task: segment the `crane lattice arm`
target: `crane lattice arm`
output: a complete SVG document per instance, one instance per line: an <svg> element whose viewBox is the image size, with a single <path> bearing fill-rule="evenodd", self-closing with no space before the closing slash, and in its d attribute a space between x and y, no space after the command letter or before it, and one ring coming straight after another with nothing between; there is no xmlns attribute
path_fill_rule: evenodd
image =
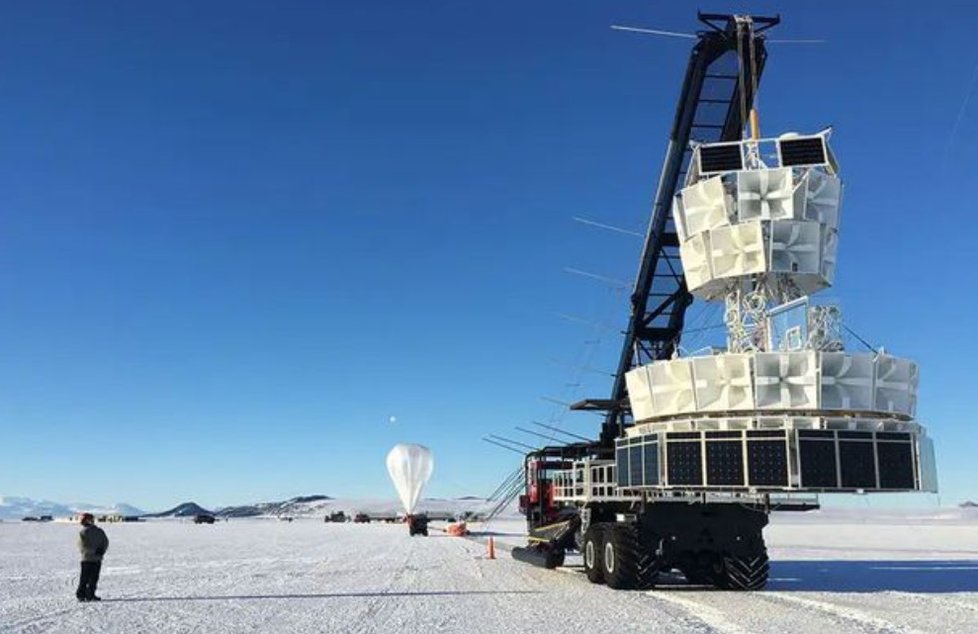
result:
<svg viewBox="0 0 978 634"><path fill-rule="evenodd" d="M610 446L629 420L625 373L634 367L671 356L680 342L686 311L693 299L687 289L679 257L679 242L671 212L673 197L686 175L691 157L690 141L707 143L740 140L766 58L762 32L780 22L778 17L752 17L701 13L698 18L709 28L699 32L689 60L654 201L651 218L631 299L631 312L610 399L588 399L572 405L572 409L606 412L600 444Z"/></svg>

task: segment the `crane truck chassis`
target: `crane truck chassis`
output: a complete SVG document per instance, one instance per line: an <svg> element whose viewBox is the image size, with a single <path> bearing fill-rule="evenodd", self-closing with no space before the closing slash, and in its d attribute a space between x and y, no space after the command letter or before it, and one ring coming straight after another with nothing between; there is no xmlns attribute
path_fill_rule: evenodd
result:
<svg viewBox="0 0 978 634"><path fill-rule="evenodd" d="M527 518L530 545L512 549L514 559L546 568L562 567L568 550L581 553L587 580L617 589L647 589L653 587L660 573L679 570L689 582L734 590L761 590L767 582L769 565L762 532L774 503L781 510L803 511L819 508L814 498L773 499L768 495L745 495L690 492L675 492L658 496L621 494L614 482L597 482L591 489L606 489L599 498L583 499L577 504L563 504L554 499L558 487L554 477L580 470L589 463L593 472L607 471L613 460L577 460L596 448L592 445L581 444L544 448L528 455L525 462L528 490L520 499L520 510Z"/></svg>

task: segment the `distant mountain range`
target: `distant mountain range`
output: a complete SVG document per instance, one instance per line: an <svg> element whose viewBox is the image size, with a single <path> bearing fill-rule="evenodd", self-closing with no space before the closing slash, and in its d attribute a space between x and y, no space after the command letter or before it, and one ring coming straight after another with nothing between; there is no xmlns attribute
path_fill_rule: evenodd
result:
<svg viewBox="0 0 978 634"><path fill-rule="evenodd" d="M287 516L299 516L312 514L321 509L324 510L334 498L324 495L312 495L308 496L302 496L279 502L267 502L248 505L232 506L219 509L216 514L223 517Z"/></svg>
<svg viewBox="0 0 978 634"><path fill-rule="evenodd" d="M391 499L349 499L335 498L324 495L309 495L278 502L269 502L220 508L214 514L221 517L320 517L340 510L349 515L363 512L369 515L382 516L396 515L403 512L399 503ZM426 498L419 502L417 511L431 514L450 515L486 510L486 499L467 495L466 497L447 499Z"/></svg>
<svg viewBox="0 0 978 634"><path fill-rule="evenodd" d="M13 519L18 520L24 517L36 517L48 515L54 517L69 517L82 512L90 512L97 515L112 515L139 516L144 515L145 511L125 503L116 503L108 506L88 503L62 503L45 500L36 500L24 497L6 496L0 496L0 519L7 520Z"/></svg>
<svg viewBox="0 0 978 634"><path fill-rule="evenodd" d="M104 506L89 504L66 504L20 497L0 497L0 520L19 520L23 517L49 515L56 518L66 518L85 511L100 515L114 514L152 518L177 518L192 517L199 514L208 514L230 518L253 517L317 517L338 511L351 515L361 512L373 515L395 515L403 511L394 499L339 499L324 495L309 495L296 497L285 500L224 507L211 511L191 501L182 503L164 511L149 513L125 503ZM455 515L468 511L485 511L486 501L482 498L470 496L451 499L422 499L418 506L420 512Z"/></svg>

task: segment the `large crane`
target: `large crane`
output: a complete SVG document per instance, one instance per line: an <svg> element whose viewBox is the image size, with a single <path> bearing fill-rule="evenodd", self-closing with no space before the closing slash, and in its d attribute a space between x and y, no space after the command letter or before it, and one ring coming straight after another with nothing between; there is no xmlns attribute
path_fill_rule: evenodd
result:
<svg viewBox="0 0 978 634"><path fill-rule="evenodd" d="M707 29L698 33L682 87L633 293L629 323L610 398L581 400L570 408L605 413L600 438L530 451L524 460L525 492L519 503L528 520L529 546L512 550L515 558L546 567L561 565L568 550L582 553L588 580L615 588L651 587L661 575L678 570L691 582L740 591L764 588L770 569L763 533L771 511L818 509L818 493L937 491L932 443L916 419L917 364L879 350L851 352L844 347L840 308L809 298L834 282L842 186L838 166L828 142L830 130L762 139L753 105L766 55L764 31L779 23L779 17L699 14ZM723 303L728 345L699 354L678 355L685 313L693 299Z"/></svg>

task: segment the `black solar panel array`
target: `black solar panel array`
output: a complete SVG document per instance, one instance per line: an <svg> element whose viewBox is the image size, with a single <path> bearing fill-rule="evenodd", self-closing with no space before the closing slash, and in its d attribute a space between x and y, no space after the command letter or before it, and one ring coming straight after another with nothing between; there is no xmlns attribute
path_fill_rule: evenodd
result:
<svg viewBox="0 0 978 634"><path fill-rule="evenodd" d="M616 449L616 464L617 484L622 487L641 486L657 486L659 482L659 467L658 436L653 435L636 438L625 438L620 440Z"/></svg>
<svg viewBox="0 0 978 634"><path fill-rule="evenodd" d="M806 489L844 489L915 490L916 481L913 436L908 433L819 430L799 430L798 446L801 486Z"/></svg>
<svg viewBox="0 0 978 634"><path fill-rule="evenodd" d="M723 144L719 145L704 145L699 147L700 172L706 174L718 172L736 171L744 169L744 162L740 144Z"/></svg>
<svg viewBox="0 0 978 634"><path fill-rule="evenodd" d="M783 167L823 165L827 163L827 156L824 139L821 135L812 137L802 137L790 139L783 139L778 141L781 159L781 163Z"/></svg>
<svg viewBox="0 0 978 634"><path fill-rule="evenodd" d="M680 486L728 488L789 488L789 442L793 442L794 433L781 429L668 432L618 440L616 453L618 485L624 487ZM912 434L838 430L798 430L797 435L798 464L801 479L800 488L806 490L914 490L916 486L914 440ZM660 479L659 444L664 443L665 474Z"/></svg>

